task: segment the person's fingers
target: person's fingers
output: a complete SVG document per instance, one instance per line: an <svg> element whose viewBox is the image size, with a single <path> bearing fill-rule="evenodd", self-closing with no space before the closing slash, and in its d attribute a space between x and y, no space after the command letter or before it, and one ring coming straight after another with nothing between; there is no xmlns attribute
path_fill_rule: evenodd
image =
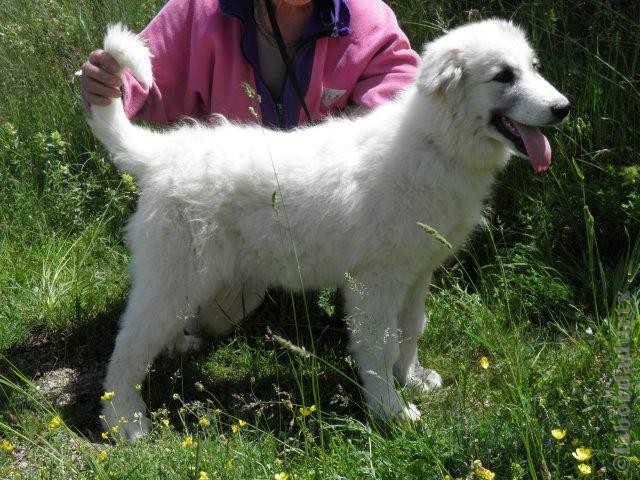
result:
<svg viewBox="0 0 640 480"><path fill-rule="evenodd" d="M90 116L90 107L92 104L100 106L106 106L110 104L112 98L117 98L121 96L120 88L123 83L119 75L121 68L112 56L102 50L94 50L89 56L88 60L82 65L81 90L83 110Z"/></svg>
<svg viewBox="0 0 640 480"><path fill-rule="evenodd" d="M91 104L99 106L106 106L110 104L111 98L100 96L84 91L82 93L83 102L83 106L89 113L90 107L86 104Z"/></svg>
<svg viewBox="0 0 640 480"><path fill-rule="evenodd" d="M94 65L98 65L103 67L107 71L112 74L117 74L121 69L120 65L117 62L112 56L103 50L100 49L92 51L89 57L88 61Z"/></svg>
<svg viewBox="0 0 640 480"><path fill-rule="evenodd" d="M119 75L115 75L110 73L102 67L97 65L92 64L87 61L82 67L82 76L91 78L107 86L118 88L122 85L122 81Z"/></svg>
<svg viewBox="0 0 640 480"><path fill-rule="evenodd" d="M116 88L105 85L89 77L83 76L82 81L82 91L98 96L112 98L118 98L121 96L121 92L119 88Z"/></svg>

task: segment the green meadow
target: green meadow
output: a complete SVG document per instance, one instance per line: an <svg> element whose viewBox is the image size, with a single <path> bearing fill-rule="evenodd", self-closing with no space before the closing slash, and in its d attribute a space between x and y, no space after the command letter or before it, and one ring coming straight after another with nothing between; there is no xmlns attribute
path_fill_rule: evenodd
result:
<svg viewBox="0 0 640 480"><path fill-rule="evenodd" d="M572 100L572 113L564 123L546 131L554 151L552 169L536 175L527 162L516 158L499 178L487 212L487 224L436 274L426 306L431 321L420 343L420 362L443 375L444 389L425 396L403 392L424 414L416 424L379 424L365 410L341 315L340 292L326 290L303 297L273 290L257 313L228 337L213 340L199 353L165 355L154 363L141 389L154 421L150 437L132 444L122 443L116 431L101 432L99 421L103 378L129 288L123 227L136 206L137 188L131 177L117 172L85 124L75 72L101 40L106 23L120 20L136 31L144 27L164 1L0 0L0 478L15 479L487 479L640 479L639 355L640 321L640 3L586 0L453 2L389 1L415 48L452 27L482 17L511 18L525 28L542 61L545 76Z"/></svg>

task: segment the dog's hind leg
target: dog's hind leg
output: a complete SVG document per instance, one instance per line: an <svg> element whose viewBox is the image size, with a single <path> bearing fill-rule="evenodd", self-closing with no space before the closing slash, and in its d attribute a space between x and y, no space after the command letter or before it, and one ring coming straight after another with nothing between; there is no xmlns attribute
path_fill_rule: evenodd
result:
<svg viewBox="0 0 640 480"><path fill-rule="evenodd" d="M399 418L405 420L417 420L421 415L414 405L406 403L399 395L394 386L393 367L400 355L397 326L399 310L406 293L406 287L398 280L404 277L388 270L384 272L372 272L368 274L359 274L356 279L344 288L347 322L351 338L350 346L362 379L365 398L370 408L380 417L384 419Z"/></svg>
<svg viewBox="0 0 640 480"><path fill-rule="evenodd" d="M424 368L419 363L417 355L417 345L427 323L427 318L425 308L425 300L430 286L431 272L421 276L414 286L410 288L405 299L398 319L399 341L400 355L394 366L394 375L400 384L423 391L429 391L442 387L442 380L439 374L434 370Z"/></svg>
<svg viewBox="0 0 640 480"><path fill-rule="evenodd" d="M133 440L146 434L150 426L143 400L136 388L144 379L148 367L158 355L177 335L184 327L186 318L194 313L198 294L183 284L185 276L173 271L170 275L151 265L145 274L136 277L127 307L122 318L122 323L108 369L104 385L106 391L115 393L113 400L105 404L103 410L103 422L108 429L118 424L122 435L127 440ZM124 417L124 423L119 420Z"/></svg>

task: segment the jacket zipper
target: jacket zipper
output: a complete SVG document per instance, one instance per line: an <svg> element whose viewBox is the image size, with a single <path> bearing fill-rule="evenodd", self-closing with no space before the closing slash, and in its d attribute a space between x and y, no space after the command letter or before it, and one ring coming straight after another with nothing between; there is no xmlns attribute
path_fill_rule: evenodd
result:
<svg viewBox="0 0 640 480"><path fill-rule="evenodd" d="M275 104L277 113L278 123L280 129L282 129L284 125L285 116L284 107L283 103L281 101L277 101Z"/></svg>
<svg viewBox="0 0 640 480"><path fill-rule="evenodd" d="M259 71L259 65L255 66L253 64L249 59L244 49L245 31L246 26L244 20L240 17L235 15L231 15L239 20L242 26L241 47L241 51L245 59L252 67L257 78L262 84L266 86ZM285 109L281 99L276 100L266 87L265 92L269 94L276 108L277 119L278 123L278 127L281 131L284 127L285 115ZM317 40L327 35L328 31L322 33L313 35L304 41L301 45L291 61L293 65L297 56L302 49L306 47L312 42ZM289 78L285 76L285 82L281 91L281 98L284 97L284 93L285 89L290 82ZM300 105L300 109L302 109L302 105Z"/></svg>
<svg viewBox="0 0 640 480"><path fill-rule="evenodd" d="M285 77L285 81L281 90L281 98L276 103L278 118L279 128L282 129L284 125L284 106L281 99L285 97L285 90L288 86L293 89L292 84L287 74ZM328 35L320 33L312 36L308 38L301 44L293 58L291 58L291 64L294 70L294 74L296 74L295 61L302 51L310 45L313 42ZM299 111L303 111L302 102L300 102ZM313 119L310 118L308 120L310 124Z"/></svg>

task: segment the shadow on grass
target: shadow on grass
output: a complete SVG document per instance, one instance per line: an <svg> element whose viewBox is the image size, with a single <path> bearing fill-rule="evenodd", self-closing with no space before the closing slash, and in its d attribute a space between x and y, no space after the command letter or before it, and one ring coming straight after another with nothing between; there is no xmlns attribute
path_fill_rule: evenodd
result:
<svg viewBox="0 0 640 480"><path fill-rule="evenodd" d="M330 316L318 306L315 296L311 295L307 318L301 295L292 297L287 293L276 290L231 336L212 340L200 352L170 355L164 354L156 360L143 384L143 396L150 411L167 407L175 425L179 425L177 412L184 402L221 409L230 423L239 418L252 422L267 430L290 434L300 405L320 403L324 412L365 418L355 370L347 358L347 333L339 312ZM47 395L61 412L67 425L91 440L97 440L101 429L98 420L104 375L118 329L119 318L124 308L124 300L118 300L103 312L66 330L57 332L43 331L32 335L28 341L5 352L8 359ZM19 418L23 405L8 392L0 390L0 411L7 417ZM310 351L315 351L322 360L315 365L313 373L311 361L274 340L274 335ZM221 371L216 364L220 351L228 362ZM237 369L235 359L236 351L241 351L243 365ZM7 375L5 366L0 366L0 374ZM205 390L195 386L198 381ZM186 421L198 421L194 416ZM172 398L176 392L181 399Z"/></svg>
<svg viewBox="0 0 640 480"><path fill-rule="evenodd" d="M113 347L118 328L118 319L124 308L124 300L121 299L110 304L106 310L82 322L77 322L71 327L54 331L48 329L33 332L27 340L8 349L4 355L17 369L20 373L33 382L36 386L61 412L67 424L81 433L90 436L97 427L98 403L107 362ZM4 391L0 392L0 409L7 417L14 409L18 418L25 407L16 392ZM0 374L11 378L15 376L7 370L7 365L0 363Z"/></svg>

